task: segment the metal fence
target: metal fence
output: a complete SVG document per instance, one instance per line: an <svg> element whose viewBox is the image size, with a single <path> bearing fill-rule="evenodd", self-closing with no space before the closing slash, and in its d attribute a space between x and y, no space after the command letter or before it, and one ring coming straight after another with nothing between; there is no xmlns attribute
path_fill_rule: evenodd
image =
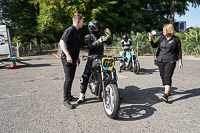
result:
<svg viewBox="0 0 200 133"><path fill-rule="evenodd" d="M18 58L19 56L19 47L18 42L13 42L11 43L12 45L12 56Z"/></svg>

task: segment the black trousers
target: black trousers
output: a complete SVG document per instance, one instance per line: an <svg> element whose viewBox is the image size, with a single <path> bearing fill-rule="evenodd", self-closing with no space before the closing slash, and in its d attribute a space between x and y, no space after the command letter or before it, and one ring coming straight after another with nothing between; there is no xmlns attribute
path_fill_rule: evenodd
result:
<svg viewBox="0 0 200 133"><path fill-rule="evenodd" d="M65 75L64 88L64 101L67 100L68 100L68 99L71 95L71 89L72 85L75 75L76 68L77 66L76 64L72 64L67 62L66 59L65 60L61 60L63 65Z"/></svg>
<svg viewBox="0 0 200 133"><path fill-rule="evenodd" d="M167 85L171 86L172 84L172 78L174 71L174 70L176 66L176 62L163 62L157 61L157 64L160 72L160 76L162 80L163 85Z"/></svg>
<svg viewBox="0 0 200 133"><path fill-rule="evenodd" d="M93 61L92 59L88 59L86 65L82 76L83 80L83 82L80 87L80 92L85 94L86 92L89 79L89 78L91 74L91 70Z"/></svg>

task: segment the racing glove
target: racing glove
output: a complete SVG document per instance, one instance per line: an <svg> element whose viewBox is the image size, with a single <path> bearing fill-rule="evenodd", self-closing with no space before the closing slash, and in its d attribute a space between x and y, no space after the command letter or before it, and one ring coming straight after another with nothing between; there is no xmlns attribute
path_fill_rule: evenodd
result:
<svg viewBox="0 0 200 133"><path fill-rule="evenodd" d="M111 32L107 27L104 32L105 32L106 36L107 39L111 37Z"/></svg>
<svg viewBox="0 0 200 133"><path fill-rule="evenodd" d="M92 44L94 45L94 46L102 44L105 40L106 42L108 38L106 36L102 36Z"/></svg>

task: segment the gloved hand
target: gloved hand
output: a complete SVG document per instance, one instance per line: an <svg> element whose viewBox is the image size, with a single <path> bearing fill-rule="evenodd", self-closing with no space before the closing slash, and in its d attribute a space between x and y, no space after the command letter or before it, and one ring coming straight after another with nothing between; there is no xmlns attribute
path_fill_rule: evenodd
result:
<svg viewBox="0 0 200 133"><path fill-rule="evenodd" d="M106 42L108 38L105 36L101 36L98 40L94 42L94 45L98 45L104 42L105 40Z"/></svg>
<svg viewBox="0 0 200 133"><path fill-rule="evenodd" d="M107 41L108 38L106 36L102 36L99 38L102 42Z"/></svg>
<svg viewBox="0 0 200 133"><path fill-rule="evenodd" d="M104 32L105 32L106 36L107 39L111 37L111 32L107 27Z"/></svg>
<svg viewBox="0 0 200 133"><path fill-rule="evenodd" d="M130 48L128 46L124 46L124 50L126 50Z"/></svg>

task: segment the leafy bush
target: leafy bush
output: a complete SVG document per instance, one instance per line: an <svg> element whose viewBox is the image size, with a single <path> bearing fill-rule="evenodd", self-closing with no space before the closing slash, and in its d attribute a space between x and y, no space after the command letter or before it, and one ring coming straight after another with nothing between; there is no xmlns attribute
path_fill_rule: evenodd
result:
<svg viewBox="0 0 200 133"><path fill-rule="evenodd" d="M181 40L182 44L182 49L185 55L195 55L199 56L200 54L200 28L192 28L188 31L190 32L186 32L183 34L177 34Z"/></svg>
<svg viewBox="0 0 200 133"><path fill-rule="evenodd" d="M186 55L193 55L200 56L200 28L192 28L188 31L190 32L181 33L177 33L174 35L178 36L181 41L182 45L183 54ZM133 45L133 49L137 49L137 42L138 44L139 50L139 55L142 55L146 53L155 54L157 50L157 49L151 47L149 43L148 36L146 32L134 34L136 33L132 32L127 36L132 40ZM112 51L118 51L115 53L118 53L121 49L120 50L121 44L121 42L123 34L117 34L114 40L114 47L116 47L119 49L115 49ZM160 36L156 36L153 40L154 42L157 41Z"/></svg>

